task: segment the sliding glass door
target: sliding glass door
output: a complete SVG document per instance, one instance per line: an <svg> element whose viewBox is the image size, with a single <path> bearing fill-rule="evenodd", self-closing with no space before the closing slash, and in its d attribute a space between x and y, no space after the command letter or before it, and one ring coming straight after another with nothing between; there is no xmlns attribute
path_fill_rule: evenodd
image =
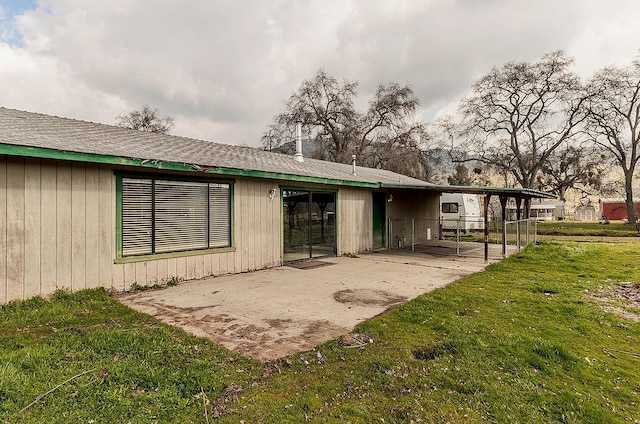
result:
<svg viewBox="0 0 640 424"><path fill-rule="evenodd" d="M294 190L284 190L283 195L284 261L288 262L336 255L336 244L335 193Z"/></svg>

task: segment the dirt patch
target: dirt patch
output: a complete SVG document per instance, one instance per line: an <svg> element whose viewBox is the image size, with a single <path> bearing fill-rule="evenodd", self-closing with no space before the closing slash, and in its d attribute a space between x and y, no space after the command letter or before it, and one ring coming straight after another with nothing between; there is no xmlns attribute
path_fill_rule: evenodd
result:
<svg viewBox="0 0 640 424"><path fill-rule="evenodd" d="M403 303L408 299L406 297L394 294L383 290L363 289L349 289L340 291L334 293L333 298L340 303L351 304L359 306L380 306L387 307Z"/></svg>
<svg viewBox="0 0 640 424"><path fill-rule="evenodd" d="M291 319L264 319L264 323L265 322L273 329L281 329L285 328L289 325L293 323Z"/></svg>
<svg viewBox="0 0 640 424"><path fill-rule="evenodd" d="M623 283L615 289L614 293L618 297L628 302L629 306L633 308L640 308L640 283Z"/></svg>
<svg viewBox="0 0 640 424"><path fill-rule="evenodd" d="M263 362L313 348L324 341L338 337L348 331L345 327L338 326L326 320L314 320L290 322L283 320L277 320L276 328L260 328L256 326L241 326L221 335L213 335L211 338L237 353Z"/></svg>
<svg viewBox="0 0 640 424"><path fill-rule="evenodd" d="M610 289L601 291L594 296L593 300L600 304L605 311L613 313L625 319L640 323L640 282L623 282Z"/></svg>

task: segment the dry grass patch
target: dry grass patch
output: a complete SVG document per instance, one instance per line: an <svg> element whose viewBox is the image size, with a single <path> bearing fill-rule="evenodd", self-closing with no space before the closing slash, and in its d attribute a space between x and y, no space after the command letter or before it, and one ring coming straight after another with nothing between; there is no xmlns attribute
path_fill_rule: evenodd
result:
<svg viewBox="0 0 640 424"><path fill-rule="evenodd" d="M622 282L607 288L598 291L589 298L601 306L603 310L617 315L624 319L636 322L640 322L640 282Z"/></svg>

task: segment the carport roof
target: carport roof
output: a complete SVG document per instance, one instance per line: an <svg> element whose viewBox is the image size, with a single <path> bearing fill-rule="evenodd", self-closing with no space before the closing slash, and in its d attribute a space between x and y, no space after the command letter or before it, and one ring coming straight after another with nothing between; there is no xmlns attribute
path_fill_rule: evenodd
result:
<svg viewBox="0 0 640 424"><path fill-rule="evenodd" d="M434 185L430 187L414 187L406 185L392 184L382 183L381 188L410 189L418 189L430 191L435 191L447 193L480 194L478 195L492 195L512 197L518 197L522 198L526 197L533 198L557 198L554 194L544 192L536 190L524 188L508 187L492 187L470 186L438 185Z"/></svg>

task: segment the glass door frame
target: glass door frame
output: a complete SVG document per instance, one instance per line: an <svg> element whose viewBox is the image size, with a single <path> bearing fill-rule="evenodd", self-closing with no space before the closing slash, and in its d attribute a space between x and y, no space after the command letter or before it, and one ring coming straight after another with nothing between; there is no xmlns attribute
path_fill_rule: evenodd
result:
<svg viewBox="0 0 640 424"><path fill-rule="evenodd" d="M282 236L281 250L282 258L283 263L287 263L311 260L323 257L337 256L338 222L337 212L338 196L338 190L319 189L306 187L300 187L280 186L281 210ZM299 192L308 196L306 202L307 206L306 211L308 215L307 220L307 234L308 248L306 255L298 257L288 258L285 249L287 242L288 233L286 212L285 204L287 197L285 192ZM314 200L313 201L314 194L329 195L333 195L333 213L332 250L330 254L314 255L313 230L313 219L312 219ZM325 221L325 210L323 209L322 224L326 225ZM304 253L304 247L300 253Z"/></svg>

